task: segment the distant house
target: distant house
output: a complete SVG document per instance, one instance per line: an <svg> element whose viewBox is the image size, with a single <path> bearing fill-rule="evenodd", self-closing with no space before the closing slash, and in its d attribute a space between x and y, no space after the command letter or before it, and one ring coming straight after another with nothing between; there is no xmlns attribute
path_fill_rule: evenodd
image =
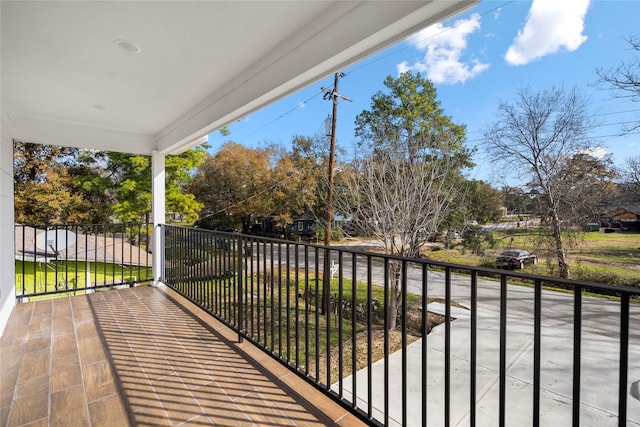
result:
<svg viewBox="0 0 640 427"><path fill-rule="evenodd" d="M640 207L620 207L616 209L600 215L600 224L605 227L620 228L623 230L635 229L640 231Z"/></svg>
<svg viewBox="0 0 640 427"><path fill-rule="evenodd" d="M251 227L251 233L254 234L271 237L284 237L284 228L278 225L278 215L272 214L263 218L259 223L255 224Z"/></svg>
<svg viewBox="0 0 640 427"><path fill-rule="evenodd" d="M307 216L303 216L295 219L289 227L291 234L304 237L309 237L313 236L317 228L317 223L314 217Z"/></svg>
<svg viewBox="0 0 640 427"><path fill-rule="evenodd" d="M274 214L265 217L258 223L254 224L250 230L251 234L274 237L297 236L307 238L313 236L317 228L317 222L313 217L307 216L301 216L294 219L293 222L288 224L284 227L278 224L278 216Z"/></svg>

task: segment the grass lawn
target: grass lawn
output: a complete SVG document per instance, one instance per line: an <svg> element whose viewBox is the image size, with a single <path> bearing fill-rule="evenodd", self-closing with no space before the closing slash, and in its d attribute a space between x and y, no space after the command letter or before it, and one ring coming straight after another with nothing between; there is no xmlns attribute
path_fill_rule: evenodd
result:
<svg viewBox="0 0 640 427"><path fill-rule="evenodd" d="M567 255L571 270L572 278L618 285L640 286L640 233L624 232L607 233L599 232L587 232L567 237L565 242ZM478 256L458 244L449 249L439 249L427 248L423 255L432 260L477 266L491 266L497 254L506 249L514 248L525 249L539 256L539 264L525 266L524 271L529 273L553 276L557 271L557 263L555 254L541 238L541 231L535 228L502 231L491 233L496 242L496 247L485 249L485 256Z"/></svg>
<svg viewBox="0 0 640 427"><path fill-rule="evenodd" d="M65 290L81 295L85 291L74 291L74 289L88 286L98 286L106 284L113 284L127 282L144 282L152 279L151 267L125 266L116 264L95 262L74 262L76 261L40 263L15 261L16 281L16 290L18 294L28 295ZM55 297L55 294L50 296L30 297L30 300L42 299Z"/></svg>

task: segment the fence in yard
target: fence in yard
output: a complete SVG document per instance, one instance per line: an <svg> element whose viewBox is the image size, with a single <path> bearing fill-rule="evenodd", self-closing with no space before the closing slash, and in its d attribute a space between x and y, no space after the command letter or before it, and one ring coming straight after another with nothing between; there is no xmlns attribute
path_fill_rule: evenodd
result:
<svg viewBox="0 0 640 427"><path fill-rule="evenodd" d="M73 294L89 292L119 286L132 286L136 284L148 282L151 278L151 255L147 250L151 242L151 225L144 223L124 223L120 224L77 224L15 225L16 283L16 294L20 299L37 298L60 294Z"/></svg>

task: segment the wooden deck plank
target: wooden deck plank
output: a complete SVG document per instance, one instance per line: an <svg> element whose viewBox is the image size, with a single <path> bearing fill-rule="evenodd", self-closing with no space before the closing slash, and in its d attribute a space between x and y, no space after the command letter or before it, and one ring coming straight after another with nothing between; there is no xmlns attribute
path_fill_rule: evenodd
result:
<svg viewBox="0 0 640 427"><path fill-rule="evenodd" d="M31 423L51 424L73 422L91 426L112 425L290 425L307 426L332 425L364 425L344 409L247 341L237 343L237 334L169 288L141 287L21 304L15 308L0 344L2 383L0 423L18 427Z"/></svg>

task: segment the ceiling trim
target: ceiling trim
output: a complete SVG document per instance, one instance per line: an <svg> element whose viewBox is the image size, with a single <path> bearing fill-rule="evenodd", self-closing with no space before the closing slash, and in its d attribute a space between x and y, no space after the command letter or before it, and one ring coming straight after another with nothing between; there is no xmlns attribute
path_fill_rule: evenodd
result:
<svg viewBox="0 0 640 427"><path fill-rule="evenodd" d="M15 140L26 141L39 144L46 144L70 147L150 155L156 146L155 138L151 135L104 128L88 125L84 123L67 122L48 118L17 114L12 114L5 123L9 122L9 129L12 136Z"/></svg>

